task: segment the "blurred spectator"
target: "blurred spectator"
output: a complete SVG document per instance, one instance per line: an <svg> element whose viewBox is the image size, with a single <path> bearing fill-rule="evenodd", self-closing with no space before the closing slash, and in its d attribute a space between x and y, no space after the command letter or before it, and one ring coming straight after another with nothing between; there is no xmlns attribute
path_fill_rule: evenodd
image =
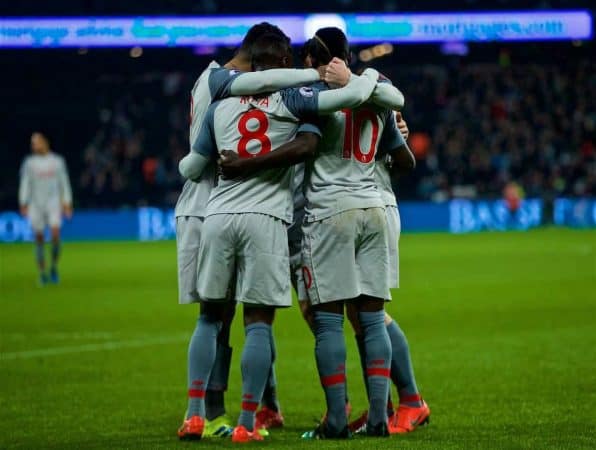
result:
<svg viewBox="0 0 596 450"><path fill-rule="evenodd" d="M528 197L540 197L596 195L595 131L596 127L596 66L587 60L563 66L545 65L510 65L508 55L503 55L498 64L471 64L463 66L430 65L403 67L378 67L406 93L405 117L412 131L410 143L418 159L418 167L414 175L402 181L398 190L401 199L413 198L440 201L455 197L501 197L507 186L517 186ZM82 206L110 206L143 204L174 205L181 186L176 163L188 150L188 95L195 75L179 73L162 74L145 74L135 79L104 80L101 105L98 110L98 130L83 153L84 167L80 177L81 194L76 197Z"/></svg>

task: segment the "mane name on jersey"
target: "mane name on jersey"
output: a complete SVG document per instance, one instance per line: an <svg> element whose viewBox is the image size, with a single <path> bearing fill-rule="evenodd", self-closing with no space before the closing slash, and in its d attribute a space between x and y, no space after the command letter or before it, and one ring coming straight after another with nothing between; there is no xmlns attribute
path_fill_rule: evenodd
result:
<svg viewBox="0 0 596 450"><path fill-rule="evenodd" d="M246 96L241 96L240 99L240 103L243 104L256 103L257 106L268 107L269 105L269 97L267 96L260 97Z"/></svg>

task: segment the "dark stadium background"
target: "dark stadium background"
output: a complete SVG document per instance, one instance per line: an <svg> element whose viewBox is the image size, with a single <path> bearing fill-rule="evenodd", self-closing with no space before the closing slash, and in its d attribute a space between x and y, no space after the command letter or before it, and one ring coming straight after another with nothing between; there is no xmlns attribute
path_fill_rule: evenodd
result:
<svg viewBox="0 0 596 450"><path fill-rule="evenodd" d="M410 143L418 155L418 168L414 175L400 181L399 200L444 200L460 195L476 198L499 198L508 180L521 184L527 196L549 199L559 196L592 196L596 194L594 113L596 98L596 76L593 41L565 42L548 43L467 43L467 55L444 54L440 44L395 45L393 53L369 62L388 76L406 93L405 117L413 134ZM140 58L130 58L130 48L91 49L0 50L2 65L0 139L0 209L16 209L19 164L28 151L29 134L38 128L49 134L55 150L66 156L75 194L75 207L111 207L144 205L173 206L181 187L176 163L188 149L187 135L189 92L199 72L214 58L223 62L233 53L231 48L214 49L212 54L198 55L194 48L144 49ZM371 11L399 12L592 7L591 2L536 1L381 1L361 2L346 0L319 2L258 2L170 1L120 2L107 1L22 3L3 4L3 16L76 16L161 15ZM362 47L354 47L356 66L364 64L357 59Z"/></svg>

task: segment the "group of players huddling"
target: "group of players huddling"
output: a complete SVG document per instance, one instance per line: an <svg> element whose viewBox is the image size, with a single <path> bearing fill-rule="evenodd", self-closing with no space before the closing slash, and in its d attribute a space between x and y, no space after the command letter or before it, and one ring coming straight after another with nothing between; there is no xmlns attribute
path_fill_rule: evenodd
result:
<svg viewBox="0 0 596 450"><path fill-rule="evenodd" d="M197 80L192 91L190 139L191 152L180 161L179 170L187 180L176 208L176 223L180 304L200 302L200 314L188 350L188 410L177 435L183 439L230 435L235 443L263 439L268 429L283 426L284 421L276 395L275 361L276 353L272 329L276 309L291 306L291 283L296 291L303 315L316 340L316 362L328 409L317 429L302 434L305 439L350 438L354 432L376 437L409 432L429 421L430 411L418 392L405 336L395 321L383 311L385 302L391 300L390 289L398 287L398 245L400 223L391 181L391 171L408 172L416 163L406 143L408 129L399 112L405 101L400 91L371 68L356 76L347 67L351 53L344 33L336 28L322 28L302 47L304 69L292 69L292 51L289 39L280 29L266 22L251 27L234 57L222 67L213 61ZM243 304L245 338L241 361L242 383L241 413L236 426L231 425L224 406L232 350L229 345L230 328L237 302ZM355 331L369 402L368 411L350 424L350 406L346 389L346 348L343 333L344 310ZM390 380L398 387L399 407L393 408L390 394Z"/></svg>

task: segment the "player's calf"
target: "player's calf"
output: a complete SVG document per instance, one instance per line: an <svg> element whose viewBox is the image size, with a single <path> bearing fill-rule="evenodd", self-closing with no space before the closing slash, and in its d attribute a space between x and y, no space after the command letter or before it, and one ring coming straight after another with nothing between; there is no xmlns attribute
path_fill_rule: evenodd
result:
<svg viewBox="0 0 596 450"><path fill-rule="evenodd" d="M384 322L383 300L362 296L357 302L359 319L364 339L364 346L366 366L366 374L370 407L368 417L367 432L382 436L386 434L388 418L387 413L387 402L390 384L391 346Z"/></svg>
<svg viewBox="0 0 596 450"><path fill-rule="evenodd" d="M206 411L205 406L205 397L207 384L215 362L217 347L217 337L222 325L222 310L219 304L203 303L197 325L189 343L188 360L188 407L185 420L178 432L179 439L199 439L204 431Z"/></svg>
<svg viewBox="0 0 596 450"><path fill-rule="evenodd" d="M327 407L327 418L324 426L325 434L339 436L344 434L344 430L347 430L346 401L346 378L345 374L346 350L343 332L343 302L333 302L314 306L314 319L316 343L315 351L317 366L322 386L325 392Z"/></svg>
<svg viewBox="0 0 596 450"><path fill-rule="evenodd" d="M244 427L250 434L255 430L255 414L264 391L270 373L272 361L272 350L271 346L272 336L272 325L275 309L271 307L261 306L256 308L246 304L244 308L245 328L245 340L241 362L242 380L242 396L241 411L237 426Z"/></svg>

